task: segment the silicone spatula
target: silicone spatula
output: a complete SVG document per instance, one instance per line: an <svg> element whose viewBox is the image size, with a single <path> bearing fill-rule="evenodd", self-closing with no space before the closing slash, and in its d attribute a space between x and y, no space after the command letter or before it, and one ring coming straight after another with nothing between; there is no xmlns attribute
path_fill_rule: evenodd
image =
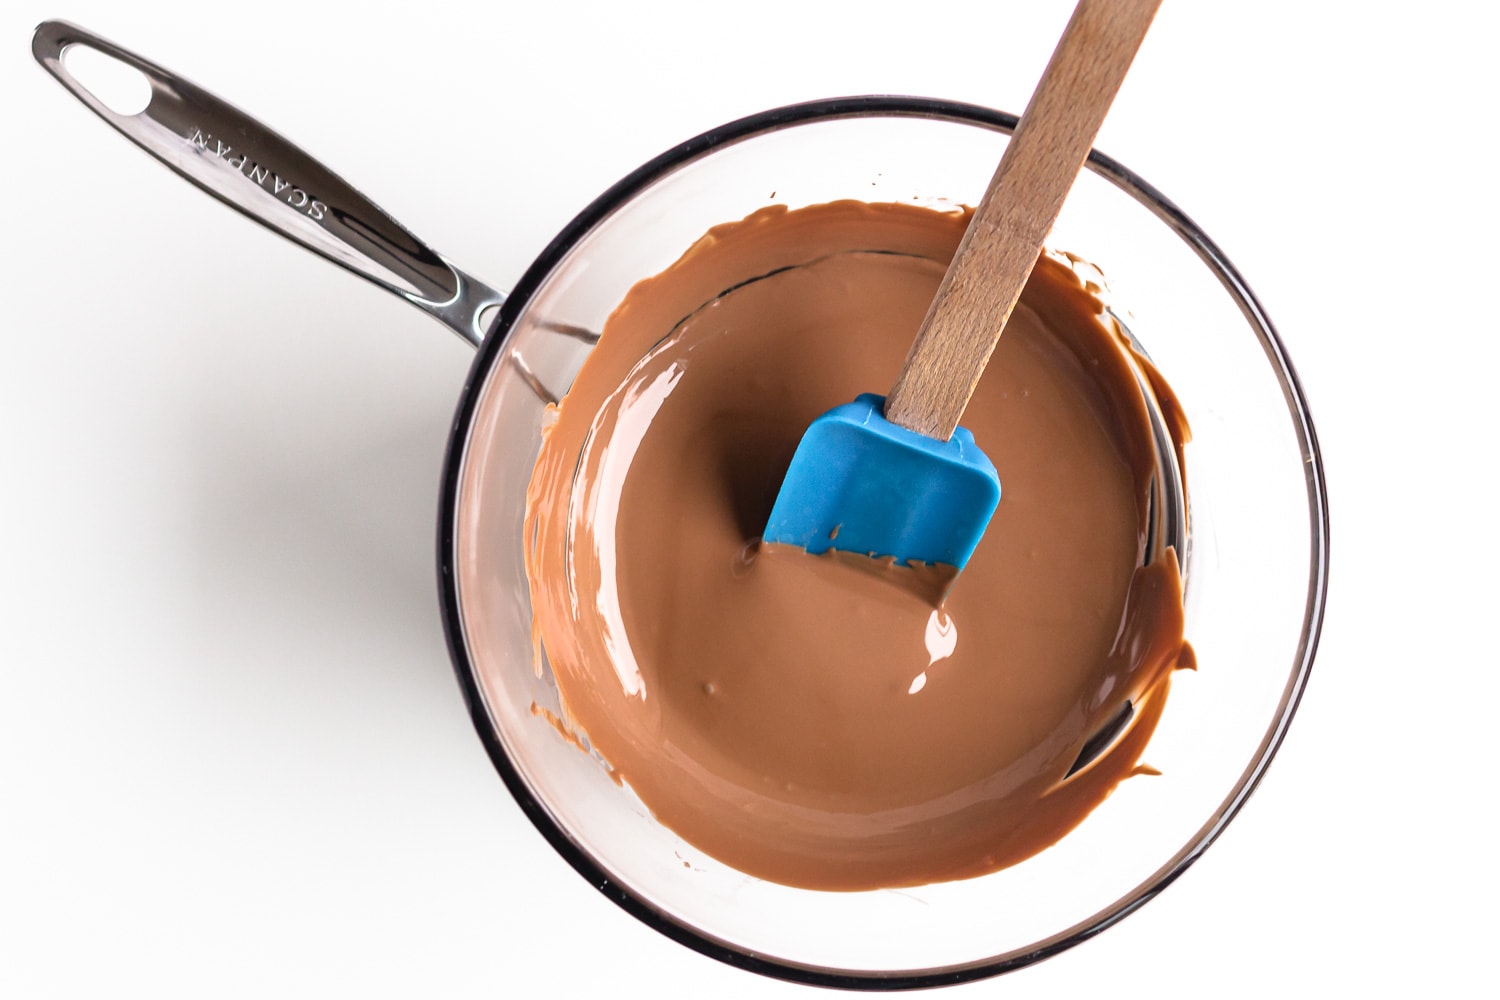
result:
<svg viewBox="0 0 1500 1000"><path fill-rule="evenodd" d="M764 541L795 545L815 554L831 549L963 569L998 506L1001 488L997 470L959 421L1161 0L1082 0L1077 5L958 248L888 397L866 394L815 419L801 439L763 533Z"/></svg>

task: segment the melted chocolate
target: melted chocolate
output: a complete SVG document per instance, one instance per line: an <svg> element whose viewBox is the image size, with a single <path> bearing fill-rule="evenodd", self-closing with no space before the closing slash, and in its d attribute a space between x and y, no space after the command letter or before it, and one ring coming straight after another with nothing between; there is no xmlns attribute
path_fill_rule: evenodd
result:
<svg viewBox="0 0 1500 1000"><path fill-rule="evenodd" d="M1019 861L1058 840L1133 772L1160 713L1172 668L1189 663L1176 555L1149 552L1151 483L1159 468L1141 384L1165 384L1134 355L1065 260L1043 255L963 420L999 470L1005 492L987 535L951 589L941 570L760 545L757 537L802 430L823 410L890 385L968 221L967 213L845 201L793 211L775 207L712 230L667 271L636 286L616 310L556 414L530 480L526 534L534 633L560 689L563 732L586 741L670 830L742 872L792 885L852 891L974 876ZM1164 391L1173 445L1179 450L1187 428ZM1101 749L1097 737L1129 713L1124 733Z"/></svg>

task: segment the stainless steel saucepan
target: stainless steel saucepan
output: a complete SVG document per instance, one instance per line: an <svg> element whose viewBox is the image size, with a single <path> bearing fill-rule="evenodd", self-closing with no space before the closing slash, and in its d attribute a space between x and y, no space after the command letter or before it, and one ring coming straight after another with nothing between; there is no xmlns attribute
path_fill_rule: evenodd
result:
<svg viewBox="0 0 1500 1000"><path fill-rule="evenodd" d="M1007 114L948 101L903 97L847 97L773 109L691 138L631 172L592 202L550 242L507 295L471 277L438 255L343 180L276 133L177 75L69 23L40 25L32 46L41 65L106 122L195 185L246 215L429 313L478 349L456 408L441 486L437 564L444 623L455 669L480 739L521 808L559 853L603 894L664 934L717 959L767 975L827 986L884 989L936 986L996 975L1067 949L1120 920L1165 887L1211 844L1249 796L1281 743L1310 670L1322 618L1327 566L1327 507L1316 437L1296 375L1263 309L1223 253L1167 198L1113 160L1094 152L1054 231L1052 245L1100 264L1129 299L1131 331L1172 384L1196 433L1186 464L1190 561L1187 626L1201 669L1178 680L1148 753L1161 778L1127 782L1070 836L1020 865L980 878L894 893L820 893L752 880L680 841L588 755L561 738L534 710L559 708L550 674L534 667L522 539L525 491L550 406L565 393L610 313L635 283L662 270L708 229L774 203L796 206L849 198L947 206L977 201L1017 119ZM69 50L92 50L149 81L150 103L133 115L113 110L67 68ZM1253 498L1234 485L1256 483Z"/></svg>

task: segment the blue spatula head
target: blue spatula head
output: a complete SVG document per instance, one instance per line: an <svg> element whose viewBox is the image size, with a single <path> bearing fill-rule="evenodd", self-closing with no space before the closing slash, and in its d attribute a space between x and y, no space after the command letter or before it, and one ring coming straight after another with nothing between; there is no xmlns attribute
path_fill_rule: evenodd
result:
<svg viewBox="0 0 1500 1000"><path fill-rule="evenodd" d="M834 549L905 561L946 564L963 569L998 506L1002 488L995 467L978 448L971 433L960 426L946 443L886 421L883 396L863 393L853 402L835 408L814 421L804 434L781 487L763 536L765 540L799 546L814 554Z"/></svg>

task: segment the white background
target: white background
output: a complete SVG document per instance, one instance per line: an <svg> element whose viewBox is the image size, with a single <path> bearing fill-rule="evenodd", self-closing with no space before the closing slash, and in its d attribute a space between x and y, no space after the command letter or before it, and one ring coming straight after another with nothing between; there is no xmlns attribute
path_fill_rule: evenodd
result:
<svg viewBox="0 0 1500 1000"><path fill-rule="evenodd" d="M164 0L7 0L0 22L5 145L0 161L0 282L0 997L329 997L674 996L791 997L815 992L737 972L665 940L602 899L553 854L513 804L470 728L442 640L432 567L437 484L449 420L471 351L424 316L215 205L112 133L31 62L30 29L47 16L74 19L220 93L310 149L456 262L504 289L574 212L639 162L708 127L780 103L866 91L946 96L1020 112L1072 5L1067 2L591 3L323 2L217 5ZM952 997L1369 995L1470 996L1489 992L1496 881L1489 821L1496 700L1495 374L1493 117L1496 16L1475 5L1167 2L1097 144L1168 193L1222 245L1267 305L1303 378L1324 447L1332 503L1333 571L1324 643L1296 723L1263 785L1218 844L1159 899L1094 941L1013 976L948 991Z"/></svg>

